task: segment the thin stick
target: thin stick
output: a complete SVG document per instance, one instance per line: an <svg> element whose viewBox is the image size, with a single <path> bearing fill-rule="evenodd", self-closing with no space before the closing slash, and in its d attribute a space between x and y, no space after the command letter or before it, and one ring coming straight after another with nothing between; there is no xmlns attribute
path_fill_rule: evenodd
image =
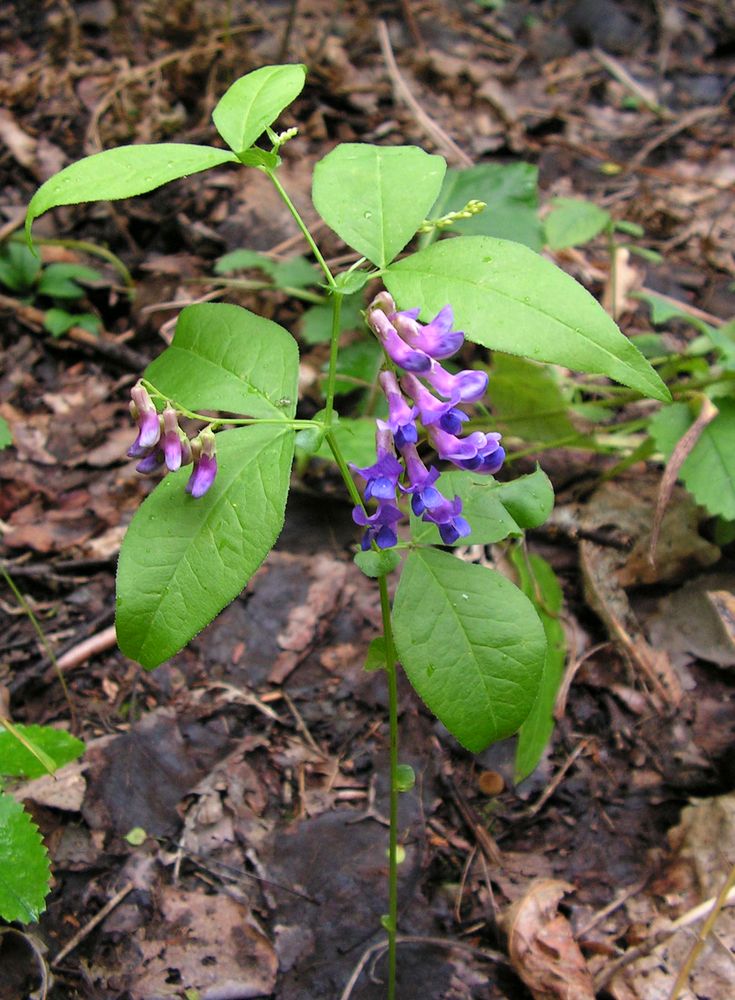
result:
<svg viewBox="0 0 735 1000"><path fill-rule="evenodd" d="M57 965L75 949L91 932L134 888L133 882L128 882L121 890L112 897L90 921L75 934L50 963L52 967Z"/></svg>
<svg viewBox="0 0 735 1000"><path fill-rule="evenodd" d="M411 92L397 65L390 41L386 23L382 20L378 20L377 27L379 41L384 60L393 85L396 96L402 98L411 110L416 120L423 130L439 148L443 148L462 166L468 167L474 165L472 160L432 118L425 112Z"/></svg>
<svg viewBox="0 0 735 1000"><path fill-rule="evenodd" d="M670 995L670 1000L677 1000L687 980L708 937L712 931L715 923L728 898L730 892L735 884L735 865L733 865L717 897L707 918L701 928L697 938L680 970Z"/></svg>
<svg viewBox="0 0 735 1000"><path fill-rule="evenodd" d="M590 739L582 739L575 749L568 757L557 773L542 793L537 801L519 814L520 817L527 818L532 818L540 811L548 800L555 792L563 780L566 774L572 765L590 743Z"/></svg>

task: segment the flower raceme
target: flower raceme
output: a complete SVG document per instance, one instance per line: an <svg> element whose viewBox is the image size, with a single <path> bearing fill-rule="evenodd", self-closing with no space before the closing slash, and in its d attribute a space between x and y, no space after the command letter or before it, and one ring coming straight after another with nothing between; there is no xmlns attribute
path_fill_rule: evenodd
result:
<svg viewBox="0 0 735 1000"><path fill-rule="evenodd" d="M185 490L195 498L202 497L213 484L217 469L215 450L215 434L207 427L196 438L190 441L179 425L177 412L168 402L162 414L158 413L145 387L139 381L131 391L130 411L138 426L138 435L127 453L130 458L141 458L135 469L143 474L158 470L163 464L170 471L176 471L182 467L193 463L193 470Z"/></svg>
<svg viewBox="0 0 735 1000"><path fill-rule="evenodd" d="M377 499L378 507L371 515L360 505L353 510L353 521L366 528L361 548L389 548L397 543L396 525L402 517L397 498L409 495L412 512L426 521L436 524L443 542L450 545L471 533L471 526L462 515L461 497L446 498L436 486L440 473L433 464L427 468L417 451L419 421L439 458L450 461L459 468L483 474L497 473L505 457L499 434L476 431L461 438L462 424L470 418L457 404L479 401L487 390L488 374L474 369L451 374L439 362L453 356L464 343L464 333L452 329L454 320L452 307L447 305L426 325L419 323L420 308L398 311L391 296L383 290L368 307L367 321L393 365L404 371L400 378L391 368L383 371L378 380L388 403L388 421L377 420L376 439L377 461L371 466L353 469L365 482L365 500Z"/></svg>

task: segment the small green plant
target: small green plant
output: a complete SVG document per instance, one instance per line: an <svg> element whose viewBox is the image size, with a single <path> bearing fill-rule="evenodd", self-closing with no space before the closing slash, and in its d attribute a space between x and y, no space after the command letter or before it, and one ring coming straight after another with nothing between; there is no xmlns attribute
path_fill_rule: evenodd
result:
<svg viewBox="0 0 735 1000"><path fill-rule="evenodd" d="M29 239L34 218L56 206L137 196L178 178L227 164L264 173L290 212L321 272L320 305L331 311L323 409L310 419L297 417L298 343L284 327L235 305L207 303L186 307L179 317L173 342L147 369L131 394L138 435L129 452L142 472L169 470L138 511L122 545L117 577L117 635L122 652L152 670L177 652L239 594L275 543L283 524L294 454L332 454L363 535L355 560L367 578L378 580L382 633L369 648L368 667L386 672L390 758L388 911L381 922L388 935L388 998L395 998L398 921L397 868L400 858L397 797L412 784L398 749L398 660L417 694L463 746L473 752L521 730L519 773L533 769L550 731L550 707L559 672L558 589L544 562L518 556L519 587L495 570L454 558L446 548L518 537L547 518L553 504L551 484L541 469L506 484L493 478L506 458L498 432L485 430L486 368L459 369L452 359L467 341L496 351L612 378L638 394L664 401L671 395L657 373L584 288L526 245L473 229L486 214L462 216L467 203L492 202L488 172L450 174L443 159L412 146L338 145L315 166L311 198L320 217L358 257L349 269L334 273L280 180L280 149L296 132L275 133L270 126L300 93L306 77L303 65L261 67L233 83L213 111L214 124L228 148L171 143L122 147L84 158L45 183L32 198L25 221ZM378 279L384 287L364 310L372 353L364 370L382 407L379 419L338 419L339 379L348 384L340 341L344 301ZM456 213L460 235L436 241L440 220ZM178 425L181 415L199 422L203 429L191 440ZM270 282L286 282L278 266L255 262ZM287 281L304 298L305 267ZM526 177L520 202L535 197L535 182ZM387 577L400 569L400 579L391 603ZM419 250L400 256L420 230ZM462 187L474 179L480 188L468 197ZM538 234L529 207L529 240Z"/></svg>
<svg viewBox="0 0 735 1000"><path fill-rule="evenodd" d="M83 299L86 293L83 284L95 284L105 280L103 275L97 270L81 264L58 262L43 265L37 256L22 242L12 239L0 248L0 284L23 300L31 302L39 298L52 300L52 305L44 311L44 328L55 337L61 336L73 326L78 326L95 333L101 328L99 316L89 312L71 312L71 306Z"/></svg>

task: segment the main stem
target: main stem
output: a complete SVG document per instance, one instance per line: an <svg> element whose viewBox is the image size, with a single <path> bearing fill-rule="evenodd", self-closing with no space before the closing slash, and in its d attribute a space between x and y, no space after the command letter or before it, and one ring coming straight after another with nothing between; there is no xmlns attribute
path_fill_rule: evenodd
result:
<svg viewBox="0 0 735 1000"><path fill-rule="evenodd" d="M398 831L398 699L396 655L392 629L390 603L387 586L387 577L381 576L379 580L382 619L385 647L385 666L388 682L389 708L390 769L389 829L389 901L387 933L388 937L388 1000L395 1000L396 992L396 960L398 897L397 861Z"/></svg>

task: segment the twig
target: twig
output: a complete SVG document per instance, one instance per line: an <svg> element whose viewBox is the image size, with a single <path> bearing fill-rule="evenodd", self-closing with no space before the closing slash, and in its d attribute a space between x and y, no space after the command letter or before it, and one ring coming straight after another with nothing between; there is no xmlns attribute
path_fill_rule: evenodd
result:
<svg viewBox="0 0 735 1000"><path fill-rule="evenodd" d="M645 105L648 109L661 118L671 118L671 112L660 105L651 91L633 78L619 61L596 46L592 51L592 55L608 72Z"/></svg>
<svg viewBox="0 0 735 1000"><path fill-rule="evenodd" d="M585 661L598 652L610 646L611 642L605 642L593 646L571 663L565 672L564 676L556 697L553 715L557 722L563 718L566 712L566 704L571 686L575 676Z"/></svg>
<svg viewBox="0 0 735 1000"><path fill-rule="evenodd" d="M717 897L707 918L701 928L696 940L679 972L671 992L670 1000L677 1000L685 984L708 937L712 931L718 916L725 905L731 891L735 885L735 865L733 865Z"/></svg>
<svg viewBox="0 0 735 1000"><path fill-rule="evenodd" d="M442 948L463 950L487 961L510 965L510 959L502 953L488 948L481 948L460 940L447 939L439 937L412 935L398 935L395 942L399 945L414 944L419 945L424 944ZM359 960L338 1000L348 1000L363 970L373 957L377 960L387 949L387 943L382 941L368 947Z"/></svg>
<svg viewBox="0 0 735 1000"><path fill-rule="evenodd" d="M579 941L595 927L604 920L623 904L628 899L635 895L644 888L648 881L648 875L647 877L621 890L612 901L591 916L589 920L575 931L575 936Z"/></svg>
<svg viewBox="0 0 735 1000"><path fill-rule="evenodd" d="M483 853L490 863L498 867L502 865L502 855L495 841L488 832L484 825L480 822L473 809L462 794L446 776L440 772L440 780L451 796L463 820L472 831Z"/></svg>
<svg viewBox="0 0 735 1000"><path fill-rule="evenodd" d="M566 774L572 765L589 744L591 740L588 738L582 740L572 752L534 804L533 804L514 816L514 818L532 818L540 811L548 800L555 792L563 780Z"/></svg>
<svg viewBox="0 0 735 1000"><path fill-rule="evenodd" d="M403 99L411 110L419 125L438 147L443 148L448 153L462 166L468 167L473 165L473 161L429 115L425 112L411 92L397 65L390 41L386 23L382 20L378 20L377 27L379 41L384 60L393 85L395 96Z"/></svg>
<svg viewBox="0 0 735 1000"><path fill-rule="evenodd" d="M676 121L671 123L650 140L626 163L621 165L626 173L641 166L653 151L679 133L688 129L699 122L722 113L722 107L718 105L696 108L683 115Z"/></svg>
<svg viewBox="0 0 735 1000"><path fill-rule="evenodd" d="M94 656L114 646L117 640L115 626L112 625L96 634L85 639L57 659L58 670L70 670Z"/></svg>
<svg viewBox="0 0 735 1000"><path fill-rule="evenodd" d="M681 929L690 925L708 914L719 901L716 897L712 897L686 913L676 920L667 928L660 930L638 945L625 951L622 955L615 959L595 977L595 988L598 993L606 987L620 970L640 958L649 954ZM735 886L728 891L718 910L726 906L735 904Z"/></svg>
<svg viewBox="0 0 735 1000"><path fill-rule="evenodd" d="M134 886L133 882L128 882L121 890L112 897L90 921L75 934L50 963L52 967L57 965L74 950L109 913L133 890Z"/></svg>

